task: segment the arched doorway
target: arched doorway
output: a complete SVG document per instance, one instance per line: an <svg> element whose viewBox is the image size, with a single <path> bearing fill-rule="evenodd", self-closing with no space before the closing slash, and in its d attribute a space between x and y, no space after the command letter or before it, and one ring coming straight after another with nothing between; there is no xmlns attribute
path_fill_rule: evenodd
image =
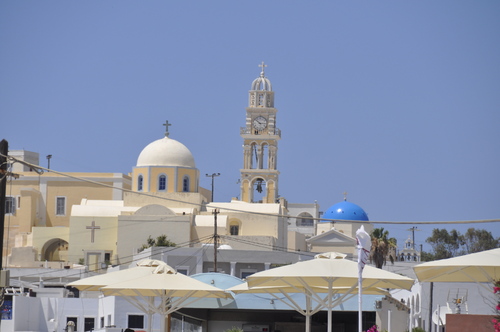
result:
<svg viewBox="0 0 500 332"><path fill-rule="evenodd" d="M45 243L42 249L41 260L44 261L67 261L68 247L68 242L59 238L55 238L50 240Z"/></svg>

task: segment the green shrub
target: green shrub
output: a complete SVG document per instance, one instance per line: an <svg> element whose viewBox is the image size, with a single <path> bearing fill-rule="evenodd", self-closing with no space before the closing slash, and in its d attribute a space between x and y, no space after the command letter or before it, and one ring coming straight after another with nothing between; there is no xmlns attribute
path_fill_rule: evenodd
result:
<svg viewBox="0 0 500 332"><path fill-rule="evenodd" d="M413 328L412 331L413 332L426 332L423 328L419 327L415 327L417 328Z"/></svg>

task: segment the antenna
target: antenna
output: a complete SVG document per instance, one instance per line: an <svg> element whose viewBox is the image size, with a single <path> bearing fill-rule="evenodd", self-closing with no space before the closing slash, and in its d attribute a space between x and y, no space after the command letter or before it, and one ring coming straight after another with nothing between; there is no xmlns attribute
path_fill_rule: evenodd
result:
<svg viewBox="0 0 500 332"><path fill-rule="evenodd" d="M462 310L461 306L464 305L465 307L466 313L468 313L467 299L468 295L468 289L467 289L451 288L448 293L448 297L447 301L448 307L452 304L455 306L454 311L455 314L460 314Z"/></svg>

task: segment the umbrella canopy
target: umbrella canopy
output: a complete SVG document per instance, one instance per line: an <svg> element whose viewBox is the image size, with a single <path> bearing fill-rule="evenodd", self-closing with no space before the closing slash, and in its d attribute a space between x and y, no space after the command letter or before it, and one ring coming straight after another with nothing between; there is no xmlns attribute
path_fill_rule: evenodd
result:
<svg viewBox="0 0 500 332"><path fill-rule="evenodd" d="M137 278L111 284L101 288L102 294L110 296L141 296L145 297L192 298L229 298L232 296L223 290L177 272L167 265L159 267L152 273Z"/></svg>
<svg viewBox="0 0 500 332"><path fill-rule="evenodd" d="M71 286L83 291L99 291L101 288L114 283L135 279L143 276L152 274L157 267L161 265L165 265L165 263L157 260L146 259L138 262L136 267L107 273L82 279L67 284L67 286Z"/></svg>
<svg viewBox="0 0 500 332"><path fill-rule="evenodd" d="M500 279L500 248L479 252L452 258L433 261L420 264L413 267L415 273L420 282L492 282Z"/></svg>
<svg viewBox="0 0 500 332"><path fill-rule="evenodd" d="M273 287L284 286L289 287L339 287L347 288L356 287L358 282L358 263L347 259L345 259L345 255L334 253L326 253L318 255L314 259L272 269L256 273L248 277L247 280L249 287ZM370 266L365 266L363 274L362 288L379 288L410 289L414 283L413 279L387 271Z"/></svg>

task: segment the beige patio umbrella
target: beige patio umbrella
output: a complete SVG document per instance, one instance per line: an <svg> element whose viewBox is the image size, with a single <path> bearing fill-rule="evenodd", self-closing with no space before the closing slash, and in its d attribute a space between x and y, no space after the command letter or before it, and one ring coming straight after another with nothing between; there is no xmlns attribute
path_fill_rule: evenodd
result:
<svg viewBox="0 0 500 332"><path fill-rule="evenodd" d="M311 316L324 308L328 308L329 303L333 308L339 305L345 301L358 294L357 288L333 287L329 290L328 287L312 287L308 289L300 287L256 287L250 288L246 282L232 287L226 290L236 294L247 293L265 293L271 295L276 300L280 301L301 314L306 318L305 324L306 331L310 331L311 321ZM378 288L363 289L363 294L372 295L391 295L386 290ZM294 299L293 294L301 293L305 295L305 309ZM334 299L331 303L328 299L333 297Z"/></svg>
<svg viewBox="0 0 500 332"><path fill-rule="evenodd" d="M317 292L317 288L326 288L329 292L326 298L327 303L325 307L328 308L328 332L331 332L332 321L331 320L331 311L333 307L333 296L335 289L341 288L349 289L348 294L356 291L358 284L358 263L347 259L345 259L346 255L337 253L325 253L316 255L314 259L272 269L256 273L247 278L249 288L260 287L289 287L302 289L307 296L311 297ZM378 288L401 289L410 289L414 283L413 279L370 266L365 266L361 285L362 289Z"/></svg>
<svg viewBox="0 0 500 332"><path fill-rule="evenodd" d="M433 261L420 264L413 267L415 273L420 282L476 282L480 283L489 282L500 279L500 248L494 249L451 258Z"/></svg>
<svg viewBox="0 0 500 332"><path fill-rule="evenodd" d="M138 262L136 267L102 274L78 280L67 284L67 286L71 286L83 291L99 291L102 287L118 282L135 279L139 277L151 274L158 266L166 264L162 261L149 259L145 259Z"/></svg>
<svg viewBox="0 0 500 332"><path fill-rule="evenodd" d="M122 297L136 307L147 313L155 313L161 315L163 318L161 322L161 331L168 331L168 315L202 298L232 298L231 294L221 289L176 272L173 268L165 264L159 266L151 273L147 275L125 281L114 283L100 289L104 295L111 296L118 296Z"/></svg>

